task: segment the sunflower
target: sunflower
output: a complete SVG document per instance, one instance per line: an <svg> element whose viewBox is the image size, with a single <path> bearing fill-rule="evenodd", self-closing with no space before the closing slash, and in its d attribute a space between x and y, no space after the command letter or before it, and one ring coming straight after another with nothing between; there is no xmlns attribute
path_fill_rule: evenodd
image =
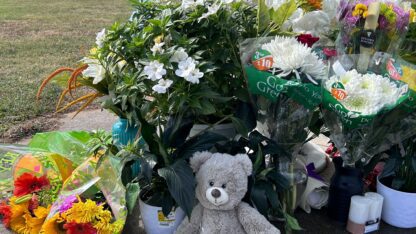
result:
<svg viewBox="0 0 416 234"><path fill-rule="evenodd" d="M43 225L40 233L43 234L65 234L66 232L66 231L63 227L65 220L63 219L62 218L59 213L57 213L51 218L45 221L45 222Z"/></svg>
<svg viewBox="0 0 416 234"><path fill-rule="evenodd" d="M10 198L10 207L11 213L9 225L12 230L17 232L17 230L24 229L25 223L24 214L29 213L28 207L29 205L29 201L24 202L17 204L16 203L16 199L18 199L14 196Z"/></svg>

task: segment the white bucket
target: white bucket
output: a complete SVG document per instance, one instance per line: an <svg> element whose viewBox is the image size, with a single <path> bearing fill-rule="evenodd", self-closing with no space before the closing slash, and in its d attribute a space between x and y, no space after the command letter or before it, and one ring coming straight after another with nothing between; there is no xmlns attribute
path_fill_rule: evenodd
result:
<svg viewBox="0 0 416 234"><path fill-rule="evenodd" d="M416 227L416 193L408 193L395 190L388 187L383 184L377 179L377 192L384 197L383 207L382 212L382 219L387 223L393 226L401 228L412 228Z"/></svg>
<svg viewBox="0 0 416 234"><path fill-rule="evenodd" d="M149 205L145 203L140 199L139 200L140 211L144 226L144 228L147 234L170 234L174 233L177 228L185 217L185 213L182 209L178 207L175 211L173 211L166 217L163 215L162 208Z"/></svg>

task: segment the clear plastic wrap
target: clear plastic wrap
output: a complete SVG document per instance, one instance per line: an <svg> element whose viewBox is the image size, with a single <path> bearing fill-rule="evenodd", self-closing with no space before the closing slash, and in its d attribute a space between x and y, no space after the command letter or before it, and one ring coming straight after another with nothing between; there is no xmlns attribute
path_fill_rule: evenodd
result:
<svg viewBox="0 0 416 234"><path fill-rule="evenodd" d="M367 164L373 156L386 150L391 146L400 142L416 133L415 93L408 89L408 85L399 79L400 67L392 63L392 59L388 56L381 57L373 56L369 68L364 74L356 72L360 55L344 55L333 59L330 64L330 70L328 78L322 84L323 108L322 112L325 122L331 133L330 137L341 154L345 166L353 167Z"/></svg>

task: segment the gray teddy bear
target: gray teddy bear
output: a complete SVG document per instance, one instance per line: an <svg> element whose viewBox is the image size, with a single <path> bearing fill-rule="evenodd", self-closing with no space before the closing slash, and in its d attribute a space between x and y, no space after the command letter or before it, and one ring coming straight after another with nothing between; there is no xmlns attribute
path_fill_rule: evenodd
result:
<svg viewBox="0 0 416 234"><path fill-rule="evenodd" d="M267 221L267 219L256 210L246 203L241 201L247 191L248 177L252 171L252 163L247 154L239 154L234 156L227 154L204 152L197 152L190 160L190 164L196 175L197 186L196 187L196 196L199 202L193 209L190 219L185 218L177 229L176 233L181 234L215 233L238 234L243 233L256 234L262 233L267 234L280 234L279 230Z"/></svg>

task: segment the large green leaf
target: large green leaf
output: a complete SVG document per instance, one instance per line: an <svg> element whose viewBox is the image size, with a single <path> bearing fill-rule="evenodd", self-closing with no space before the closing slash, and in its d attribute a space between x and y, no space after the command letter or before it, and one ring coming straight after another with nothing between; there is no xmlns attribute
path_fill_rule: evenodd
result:
<svg viewBox="0 0 416 234"><path fill-rule="evenodd" d="M189 159L195 152L204 151L210 150L216 143L227 140L227 138L221 135L214 133L208 131L200 135L194 137L189 140L178 149L175 153L175 157L183 159Z"/></svg>
<svg viewBox="0 0 416 234"><path fill-rule="evenodd" d="M284 213L285 218L286 222L286 223L291 230L296 230L298 231L303 230L299 224L296 218L295 218L287 213Z"/></svg>
<svg viewBox="0 0 416 234"><path fill-rule="evenodd" d="M272 170L267 174L267 178L272 181L275 185L277 189L277 191L282 192L288 190L290 187L290 183L288 179L279 172L276 170Z"/></svg>
<svg viewBox="0 0 416 234"><path fill-rule="evenodd" d="M168 187L170 193L178 205L184 210L188 217L190 217L194 205L195 195L195 181L192 169L185 160L177 160L176 162L169 166L162 168L158 170L158 174L166 180Z"/></svg>
<svg viewBox="0 0 416 234"><path fill-rule="evenodd" d="M181 116L171 116L168 121L165 131L163 133L163 142L166 147L178 147L183 144L188 136L190 131L193 126L194 121L193 118L187 117L186 118Z"/></svg>
<svg viewBox="0 0 416 234"><path fill-rule="evenodd" d="M293 13L297 9L297 5L295 0L291 0L281 5L276 11L272 10L272 17L273 22L279 26L283 25L283 24Z"/></svg>
<svg viewBox="0 0 416 234"><path fill-rule="evenodd" d="M270 17L269 10L266 5L265 2L265 0L258 0L258 5L257 20L258 30L258 34L263 31L267 28L270 22Z"/></svg>
<svg viewBox="0 0 416 234"><path fill-rule="evenodd" d="M253 185L251 189L251 196L250 198L256 208L260 213L266 217L267 217L269 205L267 196L266 192L267 188L267 183L264 181L256 181Z"/></svg>

